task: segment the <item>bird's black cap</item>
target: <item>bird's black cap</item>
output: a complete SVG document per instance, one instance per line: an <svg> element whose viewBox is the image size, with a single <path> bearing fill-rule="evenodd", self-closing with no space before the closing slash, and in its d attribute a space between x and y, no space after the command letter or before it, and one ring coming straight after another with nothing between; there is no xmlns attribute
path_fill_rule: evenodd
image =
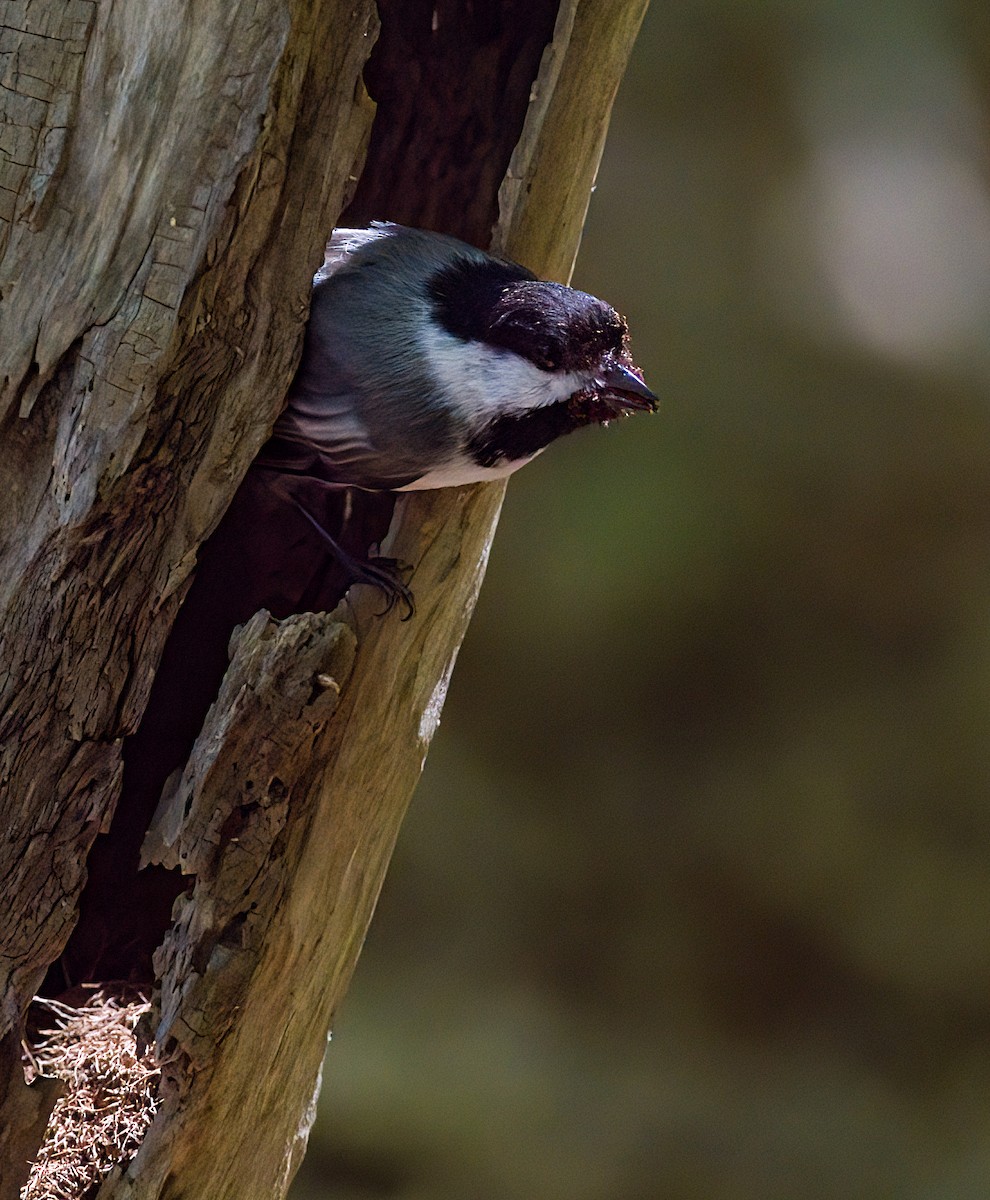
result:
<svg viewBox="0 0 990 1200"><path fill-rule="evenodd" d="M465 257L435 273L428 288L436 317L448 332L462 339L478 341L512 351L548 371L574 371L591 368L607 354L623 355L628 337L625 321L615 310L601 300L561 284L543 281L519 265L494 259L479 261Z"/></svg>

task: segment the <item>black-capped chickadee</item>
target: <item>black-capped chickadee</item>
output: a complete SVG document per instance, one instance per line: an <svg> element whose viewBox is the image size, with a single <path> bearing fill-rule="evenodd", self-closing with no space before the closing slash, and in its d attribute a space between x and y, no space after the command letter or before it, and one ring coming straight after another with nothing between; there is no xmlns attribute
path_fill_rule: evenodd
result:
<svg viewBox="0 0 990 1200"><path fill-rule="evenodd" d="M626 321L604 301L561 284L541 281L526 268L491 256L454 238L392 224L376 223L366 229L336 229L315 282L301 361L283 412L255 464L320 533L354 577L383 587L390 599L411 599L389 560L349 556L315 516L304 492L318 487L391 492L462 485L504 477L533 458L557 437L589 424L602 424L635 410L656 411L657 400L631 359Z"/></svg>

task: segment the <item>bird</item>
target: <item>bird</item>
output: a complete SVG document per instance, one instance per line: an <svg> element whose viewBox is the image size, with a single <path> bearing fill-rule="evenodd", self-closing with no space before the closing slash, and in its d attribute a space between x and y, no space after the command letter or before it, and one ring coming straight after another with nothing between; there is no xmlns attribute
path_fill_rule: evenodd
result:
<svg viewBox="0 0 990 1200"><path fill-rule="evenodd" d="M300 361L281 413L217 527L200 548L195 574L165 644L140 725L123 741L121 794L109 833L98 838L88 859L89 879L80 899L79 921L52 977L71 984L100 979L154 980L152 954L170 920L173 901L188 882L176 872L140 864L140 847L168 778L183 767L223 680L231 631L264 607L278 620L299 612L333 609L352 582L371 583L383 592L387 611L402 600L409 620L415 603L399 562L372 552L387 532L396 494L409 490L451 487L505 477L541 453L553 440L585 425L602 425L637 410L655 411L658 403L631 356L627 323L610 305L579 290L537 278L530 270L443 234L376 222L366 228L334 230L314 281Z"/></svg>
<svg viewBox="0 0 990 1200"><path fill-rule="evenodd" d="M351 577L380 587L390 604L401 597L412 612L412 597L393 560L350 554L327 529L305 498L322 489L391 493L456 486L503 478L533 459L558 437L587 425L603 425L637 410L656 411L658 400L631 357L627 321L608 303L575 288L541 279L522 265L491 255L453 237L387 222L374 222L365 229L335 229L314 282L301 360L284 408L253 466L313 527Z"/></svg>

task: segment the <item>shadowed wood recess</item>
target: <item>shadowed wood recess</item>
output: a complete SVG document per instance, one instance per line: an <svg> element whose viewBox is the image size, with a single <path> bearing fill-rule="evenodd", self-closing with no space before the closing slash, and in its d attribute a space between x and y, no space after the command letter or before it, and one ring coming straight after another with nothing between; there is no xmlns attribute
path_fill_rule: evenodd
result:
<svg viewBox="0 0 990 1200"><path fill-rule="evenodd" d="M570 274L614 96L647 0L420 4L353 0L231 0L226 4L26 0L0 9L0 397L4 459L0 512L2 870L0 874L0 1200L14 1200L43 1134L55 1088L23 1086L18 1045L26 1008L71 934L94 838L108 830L120 789L122 741L138 727L165 640L195 568L197 549L216 525L279 409L298 357L312 274L337 218L389 217L458 234L562 280ZM384 551L414 565L415 619L377 616L380 598L357 586L333 613L304 613L278 622L260 612L231 639L229 669L180 778L172 781L145 841L145 854L186 881L155 957L157 1020L148 1028L163 1061L161 1105L136 1157L105 1179L99 1199L267 1200L284 1195L305 1147L328 1031L357 959L401 821L435 731L454 660L475 603L503 493L494 485L401 497Z"/></svg>

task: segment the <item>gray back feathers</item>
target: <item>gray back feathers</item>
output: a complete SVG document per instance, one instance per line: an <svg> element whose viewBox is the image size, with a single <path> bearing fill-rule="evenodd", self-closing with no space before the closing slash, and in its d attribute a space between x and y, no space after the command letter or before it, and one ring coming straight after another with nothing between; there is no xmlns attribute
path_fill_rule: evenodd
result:
<svg viewBox="0 0 990 1200"><path fill-rule="evenodd" d="M466 434L455 407L435 403L436 381L427 374L426 348L421 344L431 303L425 284L439 270L463 257L487 257L454 239L392 225L377 225L367 230L335 230L328 246L326 260L316 278L303 356L285 411L274 428L277 437L299 445L304 457L317 453L328 478L340 483L394 488L421 476L430 466L454 454Z"/></svg>

